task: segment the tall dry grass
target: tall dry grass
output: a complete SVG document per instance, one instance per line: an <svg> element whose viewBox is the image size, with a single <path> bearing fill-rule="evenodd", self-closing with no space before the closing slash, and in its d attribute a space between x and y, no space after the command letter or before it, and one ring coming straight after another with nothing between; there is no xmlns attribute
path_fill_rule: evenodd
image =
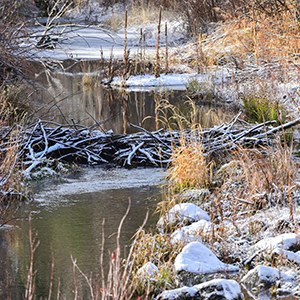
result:
<svg viewBox="0 0 300 300"><path fill-rule="evenodd" d="M187 139L183 137L181 139L181 143L179 147L174 147L172 155L172 162L168 168L166 177L170 184L177 190L181 190L189 188L203 188L208 187L211 181L212 163L207 161L207 157L204 155L204 151L203 146L199 138L200 133L196 132L196 138Z"/></svg>
<svg viewBox="0 0 300 300"><path fill-rule="evenodd" d="M210 65L222 63L225 61L234 63L238 69L242 69L245 64L254 63L259 64L269 62L275 62L287 63L296 62L299 55L300 44L299 35L300 31L299 22L294 16L291 11L284 11L275 15L270 15L264 12L254 11L252 15L242 15L230 20L226 21L220 26L210 35L204 35L202 51L205 58L203 61Z"/></svg>
<svg viewBox="0 0 300 300"><path fill-rule="evenodd" d="M213 204L214 215L218 218L222 219L228 217L234 220L245 215L255 213L259 210L277 206L285 206L289 207L290 213L290 218L293 219L294 207L293 193L297 188L296 184L297 166L293 159L291 147L278 141L275 145L267 147L255 149L249 149L241 148L232 154L229 163L222 166L215 175L215 179L219 182L219 187L215 189L215 197Z"/></svg>
<svg viewBox="0 0 300 300"><path fill-rule="evenodd" d="M20 201L26 199L28 195L25 185L22 184L20 168L20 149L19 147L22 141L20 127L12 122L15 120L16 112L12 105L9 102L4 92L0 92L0 227L8 223L15 218L19 205Z"/></svg>

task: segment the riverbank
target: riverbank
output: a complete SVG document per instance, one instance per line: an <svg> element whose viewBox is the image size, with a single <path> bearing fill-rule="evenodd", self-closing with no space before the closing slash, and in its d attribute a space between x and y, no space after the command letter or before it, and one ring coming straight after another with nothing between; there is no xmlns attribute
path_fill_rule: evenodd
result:
<svg viewBox="0 0 300 300"><path fill-rule="evenodd" d="M161 217L157 224L156 232L143 235L137 246L137 253L147 250L147 255L139 258L138 281L145 294L156 295L155 299L199 299L219 296L223 299L240 299L244 297L254 299L262 297L297 299L300 290L299 281L299 200L300 191L298 165L292 158L292 150L289 146L280 144L256 149L241 149L217 160L204 157L201 144L192 143L175 153L171 167L167 172L168 183L167 192L167 200L159 206Z"/></svg>
<svg viewBox="0 0 300 300"><path fill-rule="evenodd" d="M260 123L264 125L250 125L249 133L274 123L279 127L290 120L297 120L299 109L299 22L295 5L275 1L277 5L258 6L230 9L226 6L205 8L195 20L207 17L201 24L186 19L174 9L162 10L155 6L127 6L127 18L122 5L111 6L107 9L97 6L86 6L44 19L38 18L30 21L29 35L22 37L20 48L30 60L38 60L45 69L44 76L49 84L49 89L56 88L51 104L65 117L59 107L62 82L52 75L56 72L69 72L74 62L84 62L94 59L99 60L99 70L90 71L87 65L83 80L72 87L72 93L78 93L80 83L93 95L91 76L100 75L96 79L110 89L125 90L126 97L122 98L123 128L125 132L128 121L128 101L126 90L156 90L158 96L154 98L155 124L182 130L189 127L198 138L203 132L198 123L203 113L197 109L197 103L233 103L245 113L246 118L240 121L243 126L248 126L247 122ZM281 131L275 139L266 138L263 131L232 151L231 145L245 136L229 124L207 129L218 134L210 139L215 146L223 148L221 154L205 151L203 140L182 137L178 145L168 143L168 154L172 157L167 176L166 201L159 206L161 218L154 232L138 231L125 267L121 263L119 247L109 261L117 292L128 289L124 295L114 294L116 299L125 298L133 293L145 298L170 299L186 299L218 297L225 299L242 299L243 293L242 285L254 297L298 297L299 291L299 198L298 165L293 152L292 131ZM26 116L20 113L18 102L3 102L1 120L2 130L1 151L1 187L5 193L2 202L24 189L21 172L24 154L29 163L39 164L49 149L48 134L59 155L65 146L54 137L61 130L67 132L67 139L72 139L75 131L83 133L75 144L86 140L88 149L84 149L88 162L93 156L89 148L95 145L91 142L104 133L98 131L95 138L92 128L82 132L72 118L69 124L73 131L60 124L46 128L41 121L33 123L29 116L32 131L25 136L21 134L28 124ZM165 100L161 89L173 90L176 86L186 90L189 104L185 102L185 115ZM86 276L89 296L110 297L111 282L105 282L102 275L102 283L93 285ZM126 148L127 162L140 151L144 151L142 159L154 160L148 151L133 143ZM4 87L3 100L20 100L19 94ZM3 83L7 84L7 74L13 73L12 79L24 74L4 67ZM91 101L84 109L102 110ZM29 269L29 284L34 284L33 270ZM103 120L93 119L99 129ZM112 96L109 101L110 107L116 108ZM67 59L70 66L66 67L60 62ZM146 131L154 140L160 137ZM144 103L139 107L136 99L136 111L144 107ZM184 11L195 13L188 5ZM34 136L33 128L37 129L39 137ZM126 282L122 282L124 269ZM25 146L20 153L19 145ZM221 130L221 140L217 129ZM12 190L12 186L21 188Z"/></svg>

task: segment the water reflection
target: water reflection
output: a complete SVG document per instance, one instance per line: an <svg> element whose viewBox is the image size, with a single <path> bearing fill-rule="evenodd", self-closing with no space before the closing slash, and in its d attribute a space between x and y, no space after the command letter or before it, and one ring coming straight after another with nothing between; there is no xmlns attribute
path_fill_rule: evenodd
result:
<svg viewBox="0 0 300 300"><path fill-rule="evenodd" d="M137 228L142 224L148 209L153 213L157 203L160 199L158 187L149 187L145 187L108 190L91 193L65 195L58 204L33 203L22 210L23 218L16 222L17 228L0 232L1 271L0 276L0 299L9 299L7 293L12 293L12 299L22 299L21 295L24 291L27 279L27 269L29 261L28 233L29 229L28 214L32 211L32 231L38 234L38 239L40 243L35 255L36 285L38 299L48 295L51 269L51 257L54 258L55 268L54 279L56 286L59 282L65 298L69 299L72 294L74 279L71 259L71 255L76 259L83 272L96 274L100 273L99 261L101 250L101 242L102 236L101 231L103 218L105 219L106 253L105 260L109 259L108 252L115 250L115 242L117 228L121 219L125 213L128 206L128 198L132 198L130 213L124 224L120 241L125 254L128 250L126 247ZM84 283L79 277L78 286ZM153 217L150 222L155 222L157 218Z"/></svg>
<svg viewBox="0 0 300 300"><path fill-rule="evenodd" d="M50 119L59 123L68 124L80 123L86 126L91 126L97 124L100 129L107 130L111 129L116 133L124 133L133 131L129 123L140 125L150 130L154 130L161 127L164 124L159 123L159 119L160 104L162 101L170 103L178 107L182 110L187 110L186 102L187 98L184 91L158 91L126 92L123 90L112 90L100 84L100 76L101 70L99 64L95 64L91 62L88 68L86 64L77 66L75 73L71 72L39 72L35 79L40 83L41 87L35 94L35 100L39 118ZM206 103L200 107L202 118L200 118L203 127L210 127L216 124L216 119L220 123L230 119L233 114L228 108L221 104L217 106L211 103Z"/></svg>

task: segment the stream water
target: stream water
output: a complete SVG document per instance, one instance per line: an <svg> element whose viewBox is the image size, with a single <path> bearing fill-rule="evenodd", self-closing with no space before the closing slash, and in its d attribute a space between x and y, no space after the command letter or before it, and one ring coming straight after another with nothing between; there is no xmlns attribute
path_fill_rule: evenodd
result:
<svg viewBox="0 0 300 300"><path fill-rule="evenodd" d="M54 280L55 288L60 283L60 290L64 292L65 299L69 299L74 292L74 277L71 259L71 255L76 258L79 266L85 274L98 273L102 234L102 223L105 218L105 254L114 250L117 229L131 198L131 207L129 215L124 224L121 237L122 250L126 250L132 236L142 223L148 210L151 214L147 227L155 223L157 219L153 214L157 204L162 198L160 186L165 171L157 169L138 169L134 170L93 168L86 168L80 172L61 179L44 180L32 183L34 201L23 206L17 213L18 218L10 222L10 226L0 230L0 256L1 260L0 279L0 299L22 299L27 279L27 270L29 262L29 227L33 235L37 234L37 239L40 243L35 254L34 265L36 272L36 283L37 299L48 295L51 270L51 260L54 259ZM98 83L98 64L85 62L76 66L75 71L65 72L53 72L40 70L35 72L35 79L39 87L34 97L35 115L42 118L65 124L79 123L88 126L94 126L104 130L112 130L116 133L131 132L130 123L141 125L152 131L162 124L157 123L158 101L165 99L183 111L188 111L185 92L181 91L124 92L107 89ZM233 113L220 106L209 103L201 107L203 126L208 127L232 118ZM30 213L32 221L28 220Z"/></svg>

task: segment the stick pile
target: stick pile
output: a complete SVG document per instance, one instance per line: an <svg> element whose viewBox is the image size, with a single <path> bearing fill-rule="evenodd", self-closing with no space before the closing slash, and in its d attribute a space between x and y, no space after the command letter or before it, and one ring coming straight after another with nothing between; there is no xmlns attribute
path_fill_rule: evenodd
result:
<svg viewBox="0 0 300 300"><path fill-rule="evenodd" d="M28 174L37 167L42 165L46 160L50 158L68 162L73 162L92 165L95 164L109 164L127 167L147 166L151 166L155 167L164 166L171 162L171 156L173 147L179 146L182 139L193 141L200 141L203 143L204 151L207 155L216 154L235 149L239 146L254 147L260 145L266 145L270 143L275 133L282 132L287 129L300 123L300 118L285 124L275 127L271 127L271 122L264 123L256 125L251 125L239 120L238 115L231 122L199 132L193 132L189 130L183 132L159 130L160 131L150 132L140 127L132 125L141 132L126 135L120 134L114 134L110 132L105 133L98 130L93 130L77 125L70 127L53 123L40 121L22 130L21 134L22 138L18 145L25 169L24 172ZM3 142L0 151L5 151L5 147L9 146L8 142ZM6 134L7 130L2 130L2 134ZM2 139L6 137L2 135Z"/></svg>

